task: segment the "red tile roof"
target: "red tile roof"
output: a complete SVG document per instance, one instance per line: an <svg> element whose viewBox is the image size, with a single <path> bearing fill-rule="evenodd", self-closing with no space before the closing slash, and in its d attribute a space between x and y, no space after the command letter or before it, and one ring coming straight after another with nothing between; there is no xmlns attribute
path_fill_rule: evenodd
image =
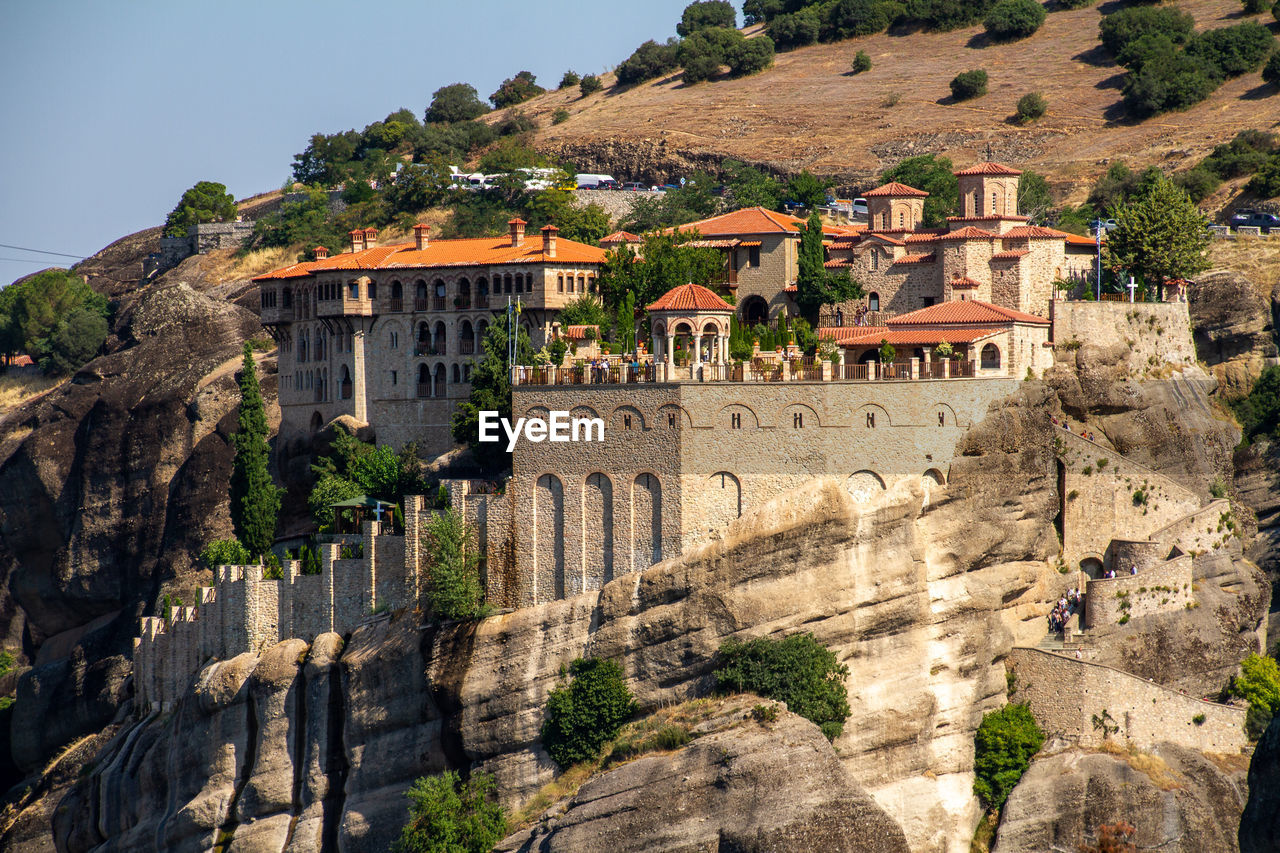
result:
<svg viewBox="0 0 1280 853"><path fill-rule="evenodd" d="M855 327L821 327L817 332L820 339L832 340L839 346L877 346L886 340L893 346L934 346L946 341L953 344L968 344L1005 332L998 328L932 329L895 329L884 327Z"/></svg>
<svg viewBox="0 0 1280 853"><path fill-rule="evenodd" d="M1049 326L1049 321L1044 318L978 300L945 301L887 320L890 326L916 326L934 324L1002 324L1014 322Z"/></svg>
<svg viewBox="0 0 1280 853"><path fill-rule="evenodd" d="M864 197L894 197L898 196L917 197L927 197L929 193L898 182L891 182L864 193Z"/></svg>
<svg viewBox="0 0 1280 853"><path fill-rule="evenodd" d="M797 233L806 220L757 206L738 210L717 216L679 226L680 231L696 230L704 237L734 236L743 234ZM663 233L671 233L674 229L666 229Z"/></svg>
<svg viewBox="0 0 1280 853"><path fill-rule="evenodd" d="M920 229L905 236L903 242L908 243L935 242L940 235L948 233L946 229Z"/></svg>
<svg viewBox="0 0 1280 853"><path fill-rule="evenodd" d="M331 271L451 267L525 263L590 264L604 263L606 250L563 238L558 239L555 258L544 256L542 239L526 239L521 246L512 246L509 235L494 237L431 241L425 248L418 250L415 243L403 243L329 256L325 259L301 263L255 277L254 281L307 277L316 273Z"/></svg>
<svg viewBox="0 0 1280 853"><path fill-rule="evenodd" d="M1014 176L1022 174L1021 171L998 163L990 162L983 162L956 172L956 176L983 175L1009 175Z"/></svg>
<svg viewBox="0 0 1280 853"><path fill-rule="evenodd" d="M916 254L909 254L901 256L894 260L894 264L930 264L936 262L936 255L931 253L918 253Z"/></svg>
<svg viewBox="0 0 1280 853"><path fill-rule="evenodd" d="M950 283L951 288L970 289L982 287L980 283L968 277L961 277L959 278L953 278Z"/></svg>
<svg viewBox="0 0 1280 853"><path fill-rule="evenodd" d="M865 235L863 239L864 241L872 239L876 239L894 245L904 245L905 240L889 236L883 232L873 232Z"/></svg>
<svg viewBox="0 0 1280 853"><path fill-rule="evenodd" d="M1020 215L1009 214L1009 215L1000 214L996 215L966 216L952 216L946 218L948 222L1000 221L1019 221L1026 222L1028 217Z"/></svg>
<svg viewBox="0 0 1280 853"><path fill-rule="evenodd" d="M852 267L852 261L843 259L833 259L824 262L824 267L829 269L844 268Z"/></svg>
<svg viewBox="0 0 1280 853"><path fill-rule="evenodd" d="M643 242L643 238L638 235L632 233L624 230L618 230L600 239L600 244L625 243L638 243Z"/></svg>
<svg viewBox="0 0 1280 853"><path fill-rule="evenodd" d="M1013 228L1005 232L1001 236L1007 239L1062 239L1066 233L1042 226L1025 225Z"/></svg>
<svg viewBox="0 0 1280 853"><path fill-rule="evenodd" d="M944 233L937 235L935 239L943 240L998 239L1001 235L971 226L968 226L957 230Z"/></svg>
<svg viewBox="0 0 1280 853"><path fill-rule="evenodd" d="M733 312L734 308L712 291L700 285L689 283L672 289L648 306L648 311L698 311Z"/></svg>
<svg viewBox="0 0 1280 853"><path fill-rule="evenodd" d="M1019 259L1028 255L1029 251L1025 249L1017 249L999 252L992 255L992 261L1002 261Z"/></svg>
<svg viewBox="0 0 1280 853"><path fill-rule="evenodd" d="M587 339L589 330L595 332L595 337L599 337L599 325L569 325L564 328L564 337L574 340L583 340Z"/></svg>

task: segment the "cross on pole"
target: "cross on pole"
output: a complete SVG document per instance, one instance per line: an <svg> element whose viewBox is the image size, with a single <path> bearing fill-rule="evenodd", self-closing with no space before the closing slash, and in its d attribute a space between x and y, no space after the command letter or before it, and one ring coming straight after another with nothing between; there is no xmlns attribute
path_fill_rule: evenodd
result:
<svg viewBox="0 0 1280 853"><path fill-rule="evenodd" d="M1137 285L1133 276L1131 274L1127 287L1129 291L1129 301L1131 305L1135 302L1135 293Z"/></svg>

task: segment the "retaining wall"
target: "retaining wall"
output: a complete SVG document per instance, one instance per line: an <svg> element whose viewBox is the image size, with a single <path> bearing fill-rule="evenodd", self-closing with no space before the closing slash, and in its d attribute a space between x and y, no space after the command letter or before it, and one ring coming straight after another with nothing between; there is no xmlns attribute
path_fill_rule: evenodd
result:
<svg viewBox="0 0 1280 853"><path fill-rule="evenodd" d="M1164 741L1205 752L1238 753L1248 745L1244 731L1245 709L1199 700L1107 666L1074 659L1040 649L1015 647L1008 656L1008 666L1017 676L1013 701L1028 702L1036 719L1047 735L1060 737L1084 746L1098 747L1109 740L1138 748L1148 748Z"/></svg>
<svg viewBox="0 0 1280 853"><path fill-rule="evenodd" d="M1193 559L1188 555L1184 555L1149 568L1139 567L1139 574L1117 574L1116 578L1090 579L1086 587L1086 623L1088 627L1116 625L1127 615L1131 618L1161 612L1181 610L1194 601L1193 582Z"/></svg>
<svg viewBox="0 0 1280 853"><path fill-rule="evenodd" d="M1128 347L1127 367L1135 376L1168 365L1179 367L1197 363L1187 302L1160 302L1146 303L1067 301L1054 300L1051 304L1054 343L1059 346L1073 342L1107 345L1121 343Z"/></svg>

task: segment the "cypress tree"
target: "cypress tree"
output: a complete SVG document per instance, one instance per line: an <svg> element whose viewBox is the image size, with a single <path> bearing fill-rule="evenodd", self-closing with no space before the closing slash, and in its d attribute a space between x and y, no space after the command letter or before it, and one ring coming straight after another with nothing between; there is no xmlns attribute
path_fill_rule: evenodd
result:
<svg viewBox="0 0 1280 853"><path fill-rule="evenodd" d="M239 378L241 396L238 429L232 440L236 451L230 485L230 509L236 538L256 557L268 552L272 544L283 491L274 485L269 470L268 427L251 345L246 341L243 351L243 365Z"/></svg>
<svg viewBox="0 0 1280 853"><path fill-rule="evenodd" d="M835 272L826 269L821 219L815 209L811 214L806 226L801 232L798 254L797 303L800 313L813 327L817 328L819 312L822 306L850 299L857 299L863 296L863 288L845 272Z"/></svg>

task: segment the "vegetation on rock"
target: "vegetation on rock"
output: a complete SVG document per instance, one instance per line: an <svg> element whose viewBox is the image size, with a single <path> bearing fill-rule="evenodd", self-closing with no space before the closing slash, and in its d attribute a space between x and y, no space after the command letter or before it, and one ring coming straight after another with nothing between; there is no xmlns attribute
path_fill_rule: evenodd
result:
<svg viewBox="0 0 1280 853"><path fill-rule="evenodd" d="M717 689L723 692L753 692L761 696L784 702L789 710L817 724L829 741L841 735L844 721L851 715L845 684L848 667L839 663L834 653L821 644L809 633L798 633L780 640L762 637L745 642L732 638L724 641L719 648L715 674Z"/></svg>
<svg viewBox="0 0 1280 853"><path fill-rule="evenodd" d="M992 810L1000 808L1029 765L1031 759L1044 743L1044 736L1026 704L1009 704L998 710L985 714L975 736L974 770L975 774L974 791L986 809Z"/></svg>
<svg viewBox="0 0 1280 853"><path fill-rule="evenodd" d="M1236 401L1232 404L1242 428L1242 443L1246 444L1260 437L1280 441L1280 366L1271 366L1264 369L1248 395Z"/></svg>
<svg viewBox="0 0 1280 853"><path fill-rule="evenodd" d="M235 538L210 541L200 552L199 559L206 569L213 570L220 565L244 565L249 563L253 558L248 549Z"/></svg>
<svg viewBox="0 0 1280 853"><path fill-rule="evenodd" d="M422 532L422 544L427 578L426 589L429 611L435 618L447 620L472 619L482 614L484 606L484 593L479 574L480 557L479 544L475 529L450 508L433 516Z"/></svg>
<svg viewBox="0 0 1280 853"><path fill-rule="evenodd" d="M548 716L541 729L541 739L548 753L563 768L596 757L604 743L616 736L626 720L636 713L637 707L627 686L622 669L616 662L592 658L579 658L571 664L569 670L570 682L553 688L548 697L547 706Z"/></svg>
<svg viewBox="0 0 1280 853"><path fill-rule="evenodd" d="M176 237L185 236L190 226L202 223L229 221L234 221L237 215L237 207L233 196L228 193L225 185L216 182L200 181L184 193L176 207L168 214L164 231L165 236Z"/></svg>
<svg viewBox="0 0 1280 853"><path fill-rule="evenodd" d="M497 802L497 787L493 776L476 770L464 783L456 771L447 771L439 775L416 779L405 795L409 800L409 822L402 829L392 848L393 853L486 853L507 834L507 822L504 810Z"/></svg>
<svg viewBox="0 0 1280 853"><path fill-rule="evenodd" d="M253 555L262 555L269 551L273 542L283 491L274 484L269 469L268 427L251 344L246 342L243 348L243 361L239 377L240 397L238 429L233 438L235 453L230 484L230 510L236 537Z"/></svg>
<svg viewBox="0 0 1280 853"><path fill-rule="evenodd" d="M1266 729L1274 716L1280 712L1280 666L1274 658L1253 653L1241 662L1241 673L1232 679L1228 692L1249 702L1249 710L1246 719L1246 730L1251 739L1257 740Z"/></svg>

